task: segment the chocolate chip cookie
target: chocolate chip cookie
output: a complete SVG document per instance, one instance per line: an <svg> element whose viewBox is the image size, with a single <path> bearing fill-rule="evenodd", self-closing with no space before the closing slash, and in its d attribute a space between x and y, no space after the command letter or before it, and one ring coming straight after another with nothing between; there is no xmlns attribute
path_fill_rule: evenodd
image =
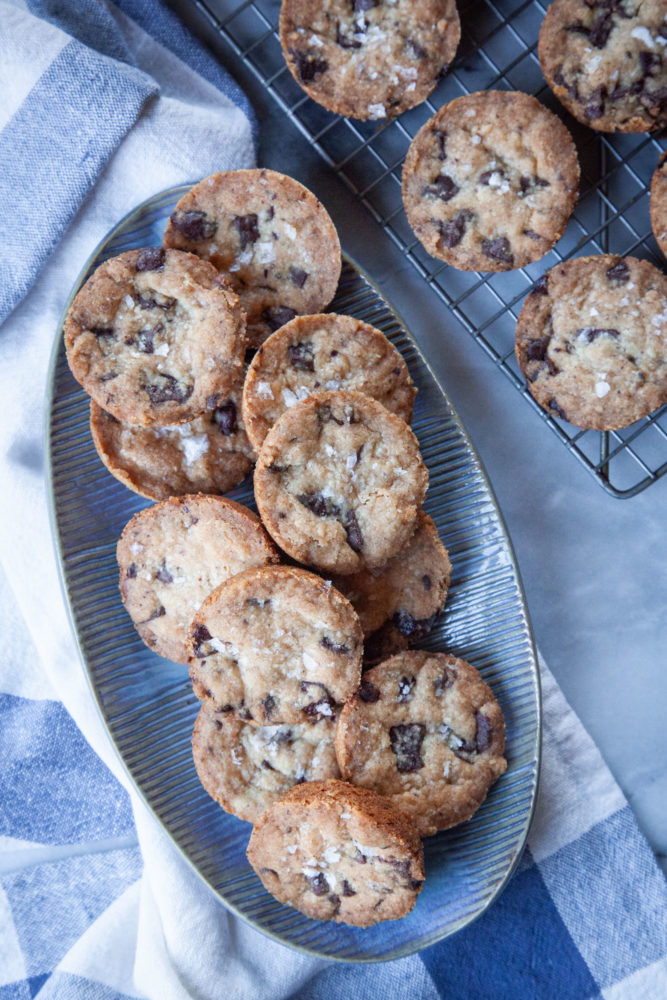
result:
<svg viewBox="0 0 667 1000"><path fill-rule="evenodd" d="M538 56L547 82L557 97L572 115L584 124L605 132L646 132L662 127L667 123L667 79L664 56L667 33L664 0L554 0L547 12L539 35Z"/></svg>
<svg viewBox="0 0 667 1000"><path fill-rule="evenodd" d="M192 742L194 760L199 779L209 795L227 811L251 823L257 822L267 807L292 786L306 781L323 780L340 777L334 749L335 722L328 719L297 725L259 726L246 723L227 713L219 712L211 702L203 702L195 724Z"/></svg>
<svg viewBox="0 0 667 1000"><path fill-rule="evenodd" d="M101 264L75 297L65 323L65 343L68 361L74 377L101 407L118 419L140 426L184 423L216 407L219 398L225 399L242 378L245 347L245 317L238 297L212 265L191 254L157 248L128 251Z"/></svg>
<svg viewBox="0 0 667 1000"><path fill-rule="evenodd" d="M663 254L667 257L667 153L662 153L658 165L653 175L650 192L650 214L652 227L655 238Z"/></svg>
<svg viewBox="0 0 667 1000"><path fill-rule="evenodd" d="M371 396L409 423L416 392L403 357L380 331L370 325L350 316L329 313L296 318L272 335L257 352L248 370L243 391L243 415L249 438L258 452L268 432L285 410L317 391L355 390Z"/></svg>
<svg viewBox="0 0 667 1000"><path fill-rule="evenodd" d="M320 392L298 403L284 413L269 432L258 455L254 481L256 502L265 526L280 547L297 561L324 571L344 574L382 566L406 544L415 529L417 514L425 496L429 476L420 454L418 442L408 425L376 401L358 392Z"/></svg>
<svg viewBox="0 0 667 1000"><path fill-rule="evenodd" d="M339 708L360 681L363 636L359 620L351 605L332 585L311 573L289 566L252 569L228 579L206 599L194 617L190 632L191 677L196 695L202 700L209 699L220 710L233 711L240 719L260 725L297 724L334 718Z"/></svg>
<svg viewBox="0 0 667 1000"><path fill-rule="evenodd" d="M667 402L667 277L646 261L609 255L576 258L559 264L540 279L526 299L516 326L516 357L531 394L546 411L584 429L608 430L627 426Z"/></svg>
<svg viewBox="0 0 667 1000"><path fill-rule="evenodd" d="M188 664L189 652L187 641L190 623L203 601L218 584L242 570L278 561L278 554L256 515L236 502L215 496L187 495L162 501L139 512L126 525L117 546L121 596L140 636L147 645L161 655L176 662Z"/></svg>
<svg viewBox="0 0 667 1000"><path fill-rule="evenodd" d="M343 778L383 795L412 822L422 836L429 836L470 818L483 802L491 785L507 769L504 753L505 728L502 712L489 687L472 665L451 655L414 650L398 654L365 673L359 689L345 705L339 717L336 732L336 753Z"/></svg>
<svg viewBox="0 0 667 1000"><path fill-rule="evenodd" d="M253 829L247 853L248 859L266 889L280 901L291 905L310 917L365 927L404 916L412 910L424 881L423 849L419 836L409 822L378 794L332 779L326 782L312 782L296 786L271 805Z"/></svg>
<svg viewBox="0 0 667 1000"><path fill-rule="evenodd" d="M271 170L249 169L214 174L199 183L179 201L168 223L163 242L165 246L189 251L208 260L223 273L238 294L247 316L247 334L250 345L256 347L271 333L299 314L316 313L329 303L335 294L341 267L340 243L330 216L312 193L294 179Z"/></svg>
<svg viewBox="0 0 667 1000"><path fill-rule="evenodd" d="M517 92L486 91L457 98L441 108L419 131L409 147L403 170L402 191L408 222L428 253L462 270L501 271L519 268L545 255L563 234L576 201L580 173L576 149L566 126L532 96Z"/></svg>
<svg viewBox="0 0 667 1000"><path fill-rule="evenodd" d="M363 120L393 117L425 100L447 70L456 52L460 38L460 25L455 0L328 0L316 4L309 0L283 0L280 19L280 38L287 65L294 78L312 99L335 113Z"/></svg>
<svg viewBox="0 0 667 1000"><path fill-rule="evenodd" d="M440 540L435 524L429 516L420 510L417 519L417 527L407 545L383 567L338 577L334 576L332 582L352 603L359 616L365 637L369 637L388 622L392 622L400 634L412 642L418 641L428 633L444 605L451 577L451 563L446 549Z"/></svg>

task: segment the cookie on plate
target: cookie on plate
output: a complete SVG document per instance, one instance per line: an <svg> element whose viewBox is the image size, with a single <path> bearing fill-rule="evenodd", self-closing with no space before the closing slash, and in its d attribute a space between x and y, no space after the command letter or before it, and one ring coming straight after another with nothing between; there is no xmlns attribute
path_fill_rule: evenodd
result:
<svg viewBox="0 0 667 1000"><path fill-rule="evenodd" d="M430 630L436 617L444 605L451 578L451 563L446 549L440 540L435 523L424 511L419 511L415 531L406 546L383 567L373 570L365 570L345 576L334 576L332 582L352 603L359 616L365 638L370 636L388 622L392 622L398 631L409 640L416 641L424 637Z"/></svg>
<svg viewBox="0 0 667 1000"><path fill-rule="evenodd" d="M296 318L274 333L257 352L249 367L243 390L243 415L249 438L258 452L270 429L284 412L299 401L318 391L353 390L373 397L408 423L411 419L415 391L403 356L376 327L350 316L328 313Z"/></svg>
<svg viewBox="0 0 667 1000"><path fill-rule="evenodd" d="M279 561L278 553L256 515L240 504L225 498L201 495L188 495L164 500L137 513L127 524L117 545L121 596L140 636L147 645L161 655L176 662L188 664L189 652L187 641L190 623L204 600L217 585L242 570Z"/></svg>
<svg viewBox="0 0 667 1000"><path fill-rule="evenodd" d="M247 316L247 335L250 346L256 347L271 333L298 314L316 313L329 303L335 294L341 269L340 243L334 226L326 210L310 191L294 179L274 171L263 169L247 169L214 174L199 183L180 199L168 223L163 241L165 246L189 251L208 260L222 272L238 294Z"/></svg>
<svg viewBox="0 0 667 1000"><path fill-rule="evenodd" d="M546 411L584 429L607 430L625 427L667 402L667 277L647 261L608 255L597 255L568 260L551 269L537 283L525 301L516 325L516 357L531 394Z"/></svg>
<svg viewBox="0 0 667 1000"><path fill-rule="evenodd" d="M360 680L363 637L358 618L350 603L329 583L309 572L290 566L272 566L249 570L226 581L206 599L194 617L190 632L191 677L195 693L201 700L209 699L219 709L234 712L239 718L260 725L296 724L332 718Z"/></svg>
<svg viewBox="0 0 667 1000"><path fill-rule="evenodd" d="M376 0L328 0L323 4L314 4L309 0L283 0L280 18L280 39L287 65L293 77L312 99L335 113L363 120L393 117L425 100L447 70L456 52L460 38L460 24L455 0L393 0L389 4Z"/></svg>
<svg viewBox="0 0 667 1000"><path fill-rule="evenodd" d="M382 566L405 545L415 529L417 515L426 494L428 476L416 438L406 423L376 401L359 392L320 392L300 402L284 413L267 435L258 456L254 479L256 502L266 528L281 548L297 561L324 571L345 574L364 568Z"/></svg>
<svg viewBox="0 0 667 1000"><path fill-rule="evenodd" d="M585 125L606 132L647 132L667 124L667 78L664 63L665 33L667 29L664 0L625 0L613 3L588 0L554 0L547 12L539 35L538 54L543 73L551 89L571 114Z"/></svg>
<svg viewBox="0 0 667 1000"><path fill-rule="evenodd" d="M652 229L656 240L663 254L667 257L667 153L662 153L658 165L653 175L650 192L650 213Z"/></svg>
<svg viewBox="0 0 667 1000"><path fill-rule="evenodd" d="M74 377L102 408L121 420L135 425L176 424L186 422L214 408L220 398L224 399L242 379L245 348L245 317L238 297L212 265L191 254L157 248L128 251L101 264L78 293L68 313L64 327L67 358Z"/></svg>
<svg viewBox="0 0 667 1000"><path fill-rule="evenodd" d="M459 97L443 107L420 129L410 145L403 168L402 191L408 222L428 253L462 270L503 271L522 267L546 254L563 234L576 202L580 174L576 148L565 125L534 98L524 93L492 90Z"/></svg>
<svg viewBox="0 0 667 1000"><path fill-rule="evenodd" d="M267 807L292 786L305 781L323 780L340 777L334 749L335 722L328 719L297 725L259 726L244 722L229 713L220 712L209 700L202 704L195 723L192 742L194 762L201 783L210 796L228 812L251 823L257 822Z"/></svg>
<svg viewBox="0 0 667 1000"><path fill-rule="evenodd" d="M491 785L507 769L504 753L505 728L501 708L474 666L451 655L414 650L398 654L365 673L361 685L341 711L336 730L336 753L343 778L387 797L396 808L402 811L422 836L429 836L470 818L483 802Z"/></svg>
<svg viewBox="0 0 667 1000"><path fill-rule="evenodd" d="M253 829L247 852L248 859L267 890L281 902L289 904L312 918L339 922L364 927L404 916L413 909L424 882L423 847L414 827L384 799L371 791L334 780L297 785L270 806Z"/></svg>

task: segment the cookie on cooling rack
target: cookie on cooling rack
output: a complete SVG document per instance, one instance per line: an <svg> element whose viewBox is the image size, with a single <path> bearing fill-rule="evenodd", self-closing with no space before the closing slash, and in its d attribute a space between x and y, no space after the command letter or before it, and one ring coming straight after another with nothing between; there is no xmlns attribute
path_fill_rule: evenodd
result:
<svg viewBox="0 0 667 1000"><path fill-rule="evenodd" d="M405 545L415 530L417 515L426 494L428 475L416 438L406 423L373 399L358 392L339 392L316 393L285 412L266 436L258 457L255 473L255 497L264 525L280 547L296 560L324 571L344 574L382 566Z"/></svg>
<svg viewBox="0 0 667 1000"><path fill-rule="evenodd" d="M351 390L361 392L376 399L407 422L411 420L415 391L407 366L400 353L381 332L371 325L349 316L329 313L295 318L270 337L257 352L248 370L243 390L243 418L251 441L258 451L270 429L282 414L297 402L318 391Z"/></svg>
<svg viewBox="0 0 667 1000"><path fill-rule="evenodd" d="M258 725L296 724L332 718L360 680L363 637L361 626L351 604L327 582L311 573L288 565L253 569L232 577L211 593L195 615L190 632L191 678L197 696Z"/></svg>
<svg viewBox="0 0 667 1000"><path fill-rule="evenodd" d="M245 347L245 317L238 298L212 264L180 251L150 248L125 252L102 263L79 291L69 311L64 328L67 358L74 377L102 408L121 420L140 426L184 423L214 408L220 398L225 399L242 378Z"/></svg>
<svg viewBox="0 0 667 1000"><path fill-rule="evenodd" d="M134 492L153 500L191 493L224 494L247 478L254 464L255 454L243 427L240 403L240 391L236 387L227 398L221 397L213 410L184 424L161 427L139 427L119 420L91 401L90 427L93 440L100 457L109 471Z"/></svg>
<svg viewBox="0 0 667 1000"><path fill-rule="evenodd" d="M466 662L451 655L414 650L398 654L366 672L358 690L340 712L336 732L336 752L342 776L353 784L374 790L385 797L408 818L421 835L426 837L470 818L483 802L491 785L506 769L504 753L505 726L500 706L476 669Z"/></svg>
<svg viewBox="0 0 667 1000"><path fill-rule="evenodd" d="M418 132L409 148L403 169L402 194L408 221L427 252L461 270L504 271L522 267L546 254L563 234L575 204L580 174L576 149L568 131L561 121L530 95L517 92L486 91L457 98L440 109Z"/></svg>
<svg viewBox="0 0 667 1000"><path fill-rule="evenodd" d="M218 173L204 179L181 198L170 218L163 240L165 246L189 251L208 260L223 273L238 294L247 316L247 333L250 346L258 346L267 336L297 315L317 313L331 301L335 293L341 268L340 243L334 226L326 210L309 190L292 178L271 170L250 169Z"/></svg>
<svg viewBox="0 0 667 1000"><path fill-rule="evenodd" d="M667 277L647 261L602 254L564 261L546 273L526 299L516 325L516 357L531 394L546 411L583 429L608 430L625 427L667 403Z"/></svg>
<svg viewBox="0 0 667 1000"><path fill-rule="evenodd" d="M161 655L176 662L188 663L189 651L187 642L190 623L204 600L218 584L245 569L279 561L277 551L254 513L237 503L225 498L201 495L187 495L162 501L139 512L126 525L117 546L121 596L140 636L147 645Z"/></svg>
<svg viewBox="0 0 667 1000"><path fill-rule="evenodd" d="M667 153L662 153L658 165L653 175L650 192L650 214L652 227L655 238L663 254L667 257Z"/></svg>
<svg viewBox="0 0 667 1000"><path fill-rule="evenodd" d="M195 724L192 741L194 761L199 779L210 796L228 812L251 823L257 822L267 807L292 786L305 781L325 780L340 777L334 749L335 721L328 719L294 725L263 726L253 725L218 710L209 700L202 704Z"/></svg>
<svg viewBox="0 0 667 1000"><path fill-rule="evenodd" d="M620 2L592 2L588 0L554 0L547 12L539 36L538 53L542 70L551 89L571 114L585 125L606 132L643 132L657 129L667 124L667 77L664 62L664 52L667 35L664 0L624 0Z"/></svg>
<svg viewBox="0 0 667 1000"><path fill-rule="evenodd" d="M341 781L331 780L297 785L269 807L252 831L247 853L248 859L267 890L280 901L289 904L310 917L364 927L404 916L413 909L424 882L423 847L413 826L382 797L367 789L358 788Z"/></svg>
<svg viewBox="0 0 667 1000"><path fill-rule="evenodd" d="M447 70L456 52L460 38L460 24L455 0L329 0L323 5L308 0L283 0L280 18L280 39L287 65L293 77L309 96L329 110L345 116L365 120L393 117L425 100Z"/></svg>

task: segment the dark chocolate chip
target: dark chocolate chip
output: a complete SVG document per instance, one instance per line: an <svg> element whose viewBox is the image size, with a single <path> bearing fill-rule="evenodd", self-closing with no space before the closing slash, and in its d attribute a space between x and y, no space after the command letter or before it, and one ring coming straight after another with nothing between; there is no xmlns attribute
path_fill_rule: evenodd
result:
<svg viewBox="0 0 667 1000"><path fill-rule="evenodd" d="M608 11L599 16L594 22L588 34L590 44L595 47L601 49L606 46L609 36L614 26L612 11Z"/></svg>
<svg viewBox="0 0 667 1000"><path fill-rule="evenodd" d="M346 533L347 544L356 552L361 552L363 548L363 537L357 519L355 512L352 510L348 510L345 516L344 526Z"/></svg>
<svg viewBox="0 0 667 1000"><path fill-rule="evenodd" d="M357 894L355 890L353 890L349 882L344 879L342 883L342 895L345 897L349 897L353 896Z"/></svg>
<svg viewBox="0 0 667 1000"><path fill-rule="evenodd" d="M605 100L607 93L605 85L601 85L593 90L589 96L584 107L584 111L587 117L592 120L601 117L603 113Z"/></svg>
<svg viewBox="0 0 667 1000"><path fill-rule="evenodd" d="M619 260L616 264L606 270L606 275L609 280L613 280L623 284L628 281L630 276L629 268L627 262L624 260Z"/></svg>
<svg viewBox="0 0 667 1000"><path fill-rule="evenodd" d="M268 760L264 759L263 761L262 759L261 766L266 770L274 771L276 770L273 766Z"/></svg>
<svg viewBox="0 0 667 1000"><path fill-rule="evenodd" d="M300 342L289 346L288 350L290 365L294 368L301 371L314 372L314 354L312 342Z"/></svg>
<svg viewBox="0 0 667 1000"><path fill-rule="evenodd" d="M157 573L157 579L166 584L171 584L173 581L173 576L168 570L166 566L166 559L163 559L163 563Z"/></svg>
<svg viewBox="0 0 667 1000"><path fill-rule="evenodd" d="M476 735L475 740L478 754L486 751L491 746L492 736L492 728L488 718L485 714L478 710L475 712L476 722Z"/></svg>
<svg viewBox="0 0 667 1000"><path fill-rule="evenodd" d="M434 694L439 697L443 695L445 690L451 688L455 683L457 676L456 671L452 668L445 667L441 676L434 681Z"/></svg>
<svg viewBox="0 0 667 1000"><path fill-rule="evenodd" d="M152 354L155 348L154 343L155 336L163 332L164 328L163 324L159 323L152 328L148 328L140 330L136 338L136 345L139 351L143 353Z"/></svg>
<svg viewBox="0 0 667 1000"><path fill-rule="evenodd" d="M320 645L334 653L341 654L347 654L349 651L349 647L345 644L336 642L324 634L320 640Z"/></svg>
<svg viewBox="0 0 667 1000"><path fill-rule="evenodd" d="M413 891L417 891L422 887L424 880L410 878L407 883L406 887Z"/></svg>
<svg viewBox="0 0 667 1000"><path fill-rule="evenodd" d="M357 854L352 860L358 863L363 864L367 864L367 857L364 855L357 849Z"/></svg>
<svg viewBox="0 0 667 1000"><path fill-rule="evenodd" d="M323 896L327 894L329 890L328 884L325 877L321 872L314 876L306 876L306 879L309 884L311 891L317 896Z"/></svg>
<svg viewBox="0 0 667 1000"><path fill-rule="evenodd" d="M126 572L126 578L135 578L137 573L137 568L136 564L132 563L127 567Z"/></svg>
<svg viewBox="0 0 667 1000"><path fill-rule="evenodd" d="M380 692L378 688L368 680L362 680L358 689L358 695L361 700L366 703L376 703L380 697Z"/></svg>
<svg viewBox="0 0 667 1000"><path fill-rule="evenodd" d="M118 371L113 371L111 372L100 376L100 382L104 382L112 380L118 376ZM110 416L112 415L107 415ZM111 418L114 419L116 418ZM115 421L118 422L120 421Z"/></svg>
<svg viewBox="0 0 667 1000"><path fill-rule="evenodd" d="M95 327L90 329L90 331L95 337L100 338L113 338L115 335L113 328L105 327Z"/></svg>
<svg viewBox="0 0 667 1000"><path fill-rule="evenodd" d="M422 195L434 195L446 202L452 199L460 190L459 186L447 175L439 175L432 184L423 188Z"/></svg>
<svg viewBox="0 0 667 1000"><path fill-rule="evenodd" d="M178 299L172 297L162 296L162 301L158 301L156 298L144 293L139 293L137 300L137 304L143 309L159 308L163 311L167 312L172 311Z"/></svg>
<svg viewBox="0 0 667 1000"><path fill-rule="evenodd" d="M246 599L245 604L249 606L262 608L267 607L271 607L272 602L270 598L261 599L263 598L250 597Z"/></svg>
<svg viewBox="0 0 667 1000"><path fill-rule="evenodd" d="M345 34L341 29L340 23L337 23L336 42L341 48L348 49L356 49L361 48L362 44L361 40L353 36L351 37ZM363 34L358 29L354 34Z"/></svg>
<svg viewBox="0 0 667 1000"><path fill-rule="evenodd" d="M417 679L413 676L404 676L399 680L398 687L397 701L400 703L404 703L410 701L413 696L413 690Z"/></svg>
<svg viewBox="0 0 667 1000"><path fill-rule="evenodd" d="M507 237L499 237L492 239L484 239L482 242L482 251L489 259L504 263L511 267L514 263L514 257L511 251L511 246Z"/></svg>
<svg viewBox="0 0 667 1000"><path fill-rule="evenodd" d="M231 399L216 407L211 416L211 422L216 425L219 431L225 436L229 436L235 433L238 429L237 416L237 409L235 404Z"/></svg>
<svg viewBox="0 0 667 1000"><path fill-rule="evenodd" d="M425 725L416 723L392 726L389 731L391 748L396 757L396 765L399 773L410 773L422 768L424 764L421 754L421 746L425 733Z"/></svg>
<svg viewBox="0 0 667 1000"><path fill-rule="evenodd" d="M439 158L443 161L447 159L446 145L447 139L447 133L443 131L436 131L435 136L439 149Z"/></svg>
<svg viewBox="0 0 667 1000"><path fill-rule="evenodd" d="M204 658L209 655L209 652L204 652L203 645L212 639L212 637L210 632L205 625L196 624L192 632L193 651L196 658Z"/></svg>
<svg viewBox="0 0 667 1000"><path fill-rule="evenodd" d="M567 417L565 412L555 398L552 398L548 403L548 407L556 413L560 418L567 420Z"/></svg>
<svg viewBox="0 0 667 1000"><path fill-rule="evenodd" d="M375 7L380 5L380 0L353 0L353 11L362 13Z"/></svg>
<svg viewBox="0 0 667 1000"><path fill-rule="evenodd" d="M456 757L471 763L477 751L476 743L465 740L455 734L451 734L449 742L449 746Z"/></svg>
<svg viewBox="0 0 667 1000"><path fill-rule="evenodd" d="M289 307L280 305L268 307L262 311L261 316L273 332L294 318L297 314L295 310Z"/></svg>
<svg viewBox="0 0 667 1000"><path fill-rule="evenodd" d="M420 639L427 634L430 630L435 619L436 615L431 616L425 619L417 620L410 613L403 609L399 609L393 616L392 620L401 634L414 640Z"/></svg>
<svg viewBox="0 0 667 1000"><path fill-rule="evenodd" d="M196 242L212 238L217 229L217 223L213 220L208 218L204 212L200 211L176 211L171 217L171 224L188 239Z"/></svg>
<svg viewBox="0 0 667 1000"><path fill-rule="evenodd" d="M531 291L531 294L542 295L548 295L548 275L544 274L536 281Z"/></svg>
<svg viewBox="0 0 667 1000"><path fill-rule="evenodd" d="M137 272L161 270L164 266L165 258L165 250L160 247L153 247L140 250L136 260L135 268Z"/></svg>
<svg viewBox="0 0 667 1000"><path fill-rule="evenodd" d="M180 403L185 402L192 394L194 387L184 385L177 380L173 375L156 375L155 377L163 380L161 384L149 384L145 386L146 391L149 397L151 404L156 405L164 402L173 401Z"/></svg>
<svg viewBox="0 0 667 1000"><path fill-rule="evenodd" d="M321 517L337 517L340 513L340 507L329 497L325 497L320 493L304 494L297 495L296 499L316 516Z"/></svg>
<svg viewBox="0 0 667 1000"><path fill-rule="evenodd" d="M260 238L260 234L258 226L258 217L256 213L250 213L243 216L235 216L231 222L239 235L241 248L242 252L248 245L254 244Z"/></svg>
<svg viewBox="0 0 667 1000"><path fill-rule="evenodd" d="M531 229L524 229L522 232L523 234L532 240L539 241L544 238L538 233Z"/></svg>
<svg viewBox="0 0 667 1000"><path fill-rule="evenodd" d="M544 337L532 339L527 342L524 351L525 357L527 361L537 361L541 362L546 359L548 347L552 337L548 335Z"/></svg>
<svg viewBox="0 0 667 1000"><path fill-rule="evenodd" d="M587 343L591 343L600 336L608 336L614 339L618 339L620 336L620 332L615 329L586 327L588 328L577 329L576 333L577 337Z"/></svg>
<svg viewBox="0 0 667 1000"><path fill-rule="evenodd" d="M436 223L440 231L441 238L443 245L449 248L453 248L459 244L465 235L467 224L474 216L472 212L464 209L456 213L446 224L436 220Z"/></svg>
<svg viewBox="0 0 667 1000"><path fill-rule="evenodd" d="M340 897L336 894L331 894L328 898L333 905L333 911L332 916L336 916L340 913L341 903Z"/></svg>
<svg viewBox="0 0 667 1000"><path fill-rule="evenodd" d="M265 720L269 720L276 706L276 702L272 695L269 694L262 700L261 705Z"/></svg>
<svg viewBox="0 0 667 1000"><path fill-rule="evenodd" d="M652 75L654 70L662 68L662 56L655 52L650 52L642 49L639 53L639 59L642 76L644 78Z"/></svg>
<svg viewBox="0 0 667 1000"><path fill-rule="evenodd" d="M393 858L386 858L378 856L377 860L379 862L387 864L395 868L400 876L407 879L409 877L411 865L411 861L408 859L401 860Z"/></svg>
<svg viewBox="0 0 667 1000"><path fill-rule="evenodd" d="M309 276L309 272L291 265L289 271L289 276L292 283L299 288L303 288L305 283Z"/></svg>
<svg viewBox="0 0 667 1000"><path fill-rule="evenodd" d="M430 591L432 587L432 582L430 576L425 573L422 577L422 584L425 591Z"/></svg>
<svg viewBox="0 0 667 1000"><path fill-rule="evenodd" d="M550 182L536 176L532 178L526 175L522 175L519 180L520 188L520 196L522 197L527 194L531 187L550 187Z"/></svg>
<svg viewBox="0 0 667 1000"><path fill-rule="evenodd" d="M165 615L167 610L161 605L153 612L145 622L149 622L154 620Z"/></svg>
<svg viewBox="0 0 667 1000"><path fill-rule="evenodd" d="M306 83L311 82L318 76L325 72L329 67L328 61L314 56L310 56L294 48L290 48L289 53L295 64L298 78L301 83Z"/></svg>
<svg viewBox="0 0 667 1000"><path fill-rule="evenodd" d="M410 57L417 60L422 60L427 58L428 54L427 50L412 38L408 38L405 43L405 47Z"/></svg>
<svg viewBox="0 0 667 1000"><path fill-rule="evenodd" d="M479 183L485 186L489 186L491 178L494 176L498 176L502 179L506 179L506 175L504 171L500 169L495 169L493 170L489 170L482 173L479 178Z"/></svg>

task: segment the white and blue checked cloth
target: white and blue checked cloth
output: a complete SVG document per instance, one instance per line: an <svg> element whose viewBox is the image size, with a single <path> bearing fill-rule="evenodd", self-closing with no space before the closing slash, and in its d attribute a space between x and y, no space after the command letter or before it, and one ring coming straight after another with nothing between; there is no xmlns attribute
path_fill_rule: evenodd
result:
<svg viewBox="0 0 667 1000"><path fill-rule="evenodd" d="M618 787L543 664L544 728L543 775L537 813L520 868L497 903L473 925L417 956L370 967L335 965L300 955L265 938L228 913L197 879L125 780L87 689L62 605L49 534L43 475L42 410L51 342L64 302L82 263L111 226L141 200L164 188L217 170L253 165L252 113L235 84L158 0L33 0L0 2L0 323L0 369L2 373L0 579L0 1000L120 1000L124 998L253 1000L366 998L446 1000L661 1000L667 996L667 896L664 879Z"/></svg>

